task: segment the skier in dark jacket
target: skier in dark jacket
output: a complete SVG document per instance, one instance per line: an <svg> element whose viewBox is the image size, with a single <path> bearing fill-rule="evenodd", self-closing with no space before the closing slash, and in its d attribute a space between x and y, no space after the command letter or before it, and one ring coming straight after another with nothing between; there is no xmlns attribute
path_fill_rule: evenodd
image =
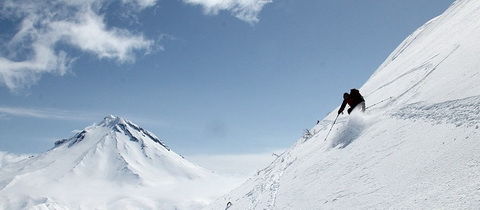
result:
<svg viewBox="0 0 480 210"><path fill-rule="evenodd" d="M366 111L365 110L365 101L363 97L357 89L351 89L350 92L350 94L346 93L344 93L343 97L344 99L342 104L339 110L338 109L338 114L343 114L343 112L347 104L351 107L347 110L348 114L350 114L354 108L358 105L362 106L361 107L362 112Z"/></svg>

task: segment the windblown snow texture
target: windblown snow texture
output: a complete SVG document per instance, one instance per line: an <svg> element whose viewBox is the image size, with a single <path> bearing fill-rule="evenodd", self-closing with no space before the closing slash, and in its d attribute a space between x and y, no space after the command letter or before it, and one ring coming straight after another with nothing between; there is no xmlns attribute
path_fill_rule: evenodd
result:
<svg viewBox="0 0 480 210"><path fill-rule="evenodd" d="M426 23L403 41L360 89L366 100L367 105L386 100L362 113L340 116L326 141L325 137L335 118L338 108L309 131L312 135L305 136L264 170L230 193L220 198L206 209L222 209L228 201L234 203L229 209L388 209L480 209L480 95L478 86L480 79L480 0L458 0L443 14Z"/></svg>

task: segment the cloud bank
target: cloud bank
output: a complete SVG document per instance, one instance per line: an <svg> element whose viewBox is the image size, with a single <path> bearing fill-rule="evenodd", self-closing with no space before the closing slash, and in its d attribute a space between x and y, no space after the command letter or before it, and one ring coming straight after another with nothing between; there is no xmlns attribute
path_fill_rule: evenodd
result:
<svg viewBox="0 0 480 210"><path fill-rule="evenodd" d="M51 1L47 0L2 0L0 4L0 20L6 20L11 24L10 29L15 32L11 34L1 31L0 36L0 83L13 91L30 87L40 79L42 75L46 73L63 76L69 72L76 59L66 52L66 47L70 47L85 53L92 54L101 59L113 60L119 63L134 62L137 53L149 53L155 42L142 34L132 32L125 28L112 27L106 24L105 17L109 7L115 1L107 0L84 0L80 1L64 0ZM230 11L233 15L242 20L251 23L258 22L257 15L265 4L272 2L269 0L182 0L185 4L202 5L206 14L216 14L222 10ZM120 0L120 5L130 8L134 12L138 13L146 8L155 6L158 0Z"/></svg>

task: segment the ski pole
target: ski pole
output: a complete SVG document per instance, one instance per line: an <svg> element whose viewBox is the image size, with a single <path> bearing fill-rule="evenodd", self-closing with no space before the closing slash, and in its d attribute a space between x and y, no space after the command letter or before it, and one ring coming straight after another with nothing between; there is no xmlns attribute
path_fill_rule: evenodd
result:
<svg viewBox="0 0 480 210"><path fill-rule="evenodd" d="M392 98L394 97L390 97L374 104L367 107L364 109L368 109L383 102Z"/></svg>
<svg viewBox="0 0 480 210"><path fill-rule="evenodd" d="M324 141L326 141L328 137L328 136L336 122L337 119L339 115L338 113L329 131L328 132Z"/></svg>

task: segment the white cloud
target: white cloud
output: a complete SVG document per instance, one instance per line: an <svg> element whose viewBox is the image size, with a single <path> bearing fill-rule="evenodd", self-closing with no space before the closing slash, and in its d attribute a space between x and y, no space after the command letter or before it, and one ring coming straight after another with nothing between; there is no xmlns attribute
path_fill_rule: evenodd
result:
<svg viewBox="0 0 480 210"><path fill-rule="evenodd" d="M233 15L242 20L250 23L254 23L258 22L258 14L267 3L271 3L273 0L182 0L186 3L197 5L201 5L204 9L204 12L208 14L218 14L218 12L222 10L226 10L230 11Z"/></svg>
<svg viewBox="0 0 480 210"><path fill-rule="evenodd" d="M122 63L135 61L136 53L143 52L148 53L156 43L140 34L135 34L125 29L107 26L103 13L112 1L108 0L58 0L54 1L44 0L2 0L0 4L0 19L7 19L14 23L19 23L14 34L2 34L0 41L0 83L13 91L24 89L29 87L37 82L43 74L66 75L70 70L72 65L76 59L60 48L64 46L69 46L94 55L102 59L110 59ZM258 22L258 14L266 4L273 0L183 0L184 3L202 6L206 14L218 14L219 11L226 10L241 20L251 23ZM121 0L120 2L134 12L139 12L146 8L155 6L158 0Z"/></svg>
<svg viewBox="0 0 480 210"><path fill-rule="evenodd" d="M12 90L25 88L37 82L43 74L48 73L52 74L63 75L67 73L75 59L70 57L66 52L57 49L61 43L93 54L100 58L105 58L115 60L121 63L135 61L135 51L144 51L148 52L154 42L140 35L133 34L126 30L113 27L107 27L103 17L99 12L100 8L107 3L101 0L77 1L62 0L56 1L40 1L34 0L22 1L4 0L0 6L1 18L10 19L21 22L18 26L18 30L8 43L3 44L4 48L0 55L0 83ZM141 7L146 7L155 4L155 0L131 0L130 3L137 3Z"/></svg>
<svg viewBox="0 0 480 210"><path fill-rule="evenodd" d="M134 61L135 55L132 53L136 50L148 50L153 43L153 41L148 40L140 35L133 35L127 30L115 28L108 30L102 17L95 14L91 11L86 11L85 13L79 14L80 17L76 18L79 22L73 23L69 21L59 21L51 23L53 29L51 33L55 35L60 36L59 40L63 40L80 49L95 54L100 58L116 59L120 62L125 62Z"/></svg>

